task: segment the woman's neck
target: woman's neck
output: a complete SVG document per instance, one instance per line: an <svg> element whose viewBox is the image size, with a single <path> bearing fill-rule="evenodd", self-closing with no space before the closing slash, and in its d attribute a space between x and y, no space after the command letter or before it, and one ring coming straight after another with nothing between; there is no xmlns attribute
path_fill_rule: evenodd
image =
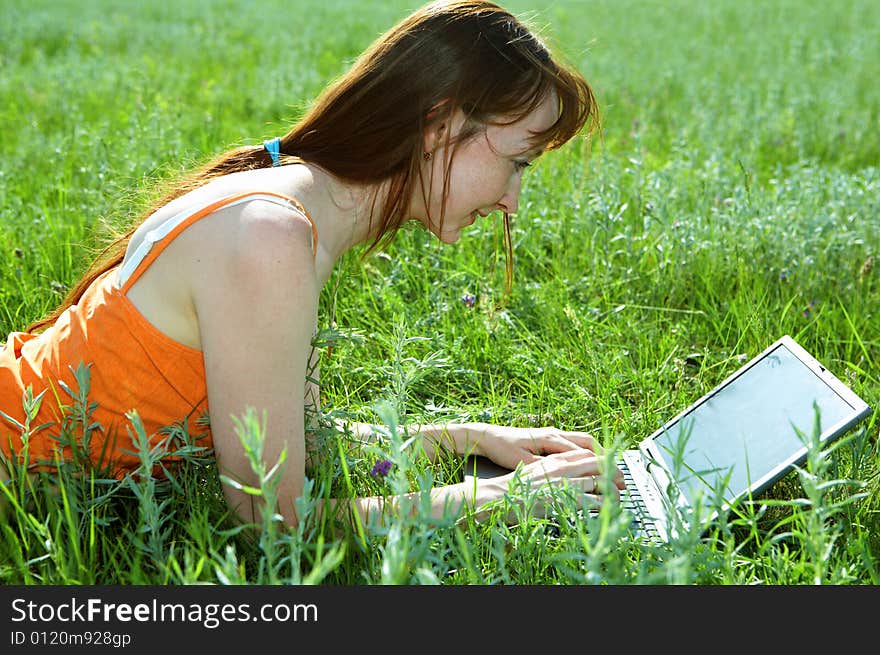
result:
<svg viewBox="0 0 880 655"><path fill-rule="evenodd" d="M318 253L316 259L319 277L322 284L328 279L336 262L345 252L362 243L370 242L376 238L379 221L377 216L387 194L387 182L372 185L347 182L310 163L288 166L292 174L290 194L302 202L315 224L318 232Z"/></svg>

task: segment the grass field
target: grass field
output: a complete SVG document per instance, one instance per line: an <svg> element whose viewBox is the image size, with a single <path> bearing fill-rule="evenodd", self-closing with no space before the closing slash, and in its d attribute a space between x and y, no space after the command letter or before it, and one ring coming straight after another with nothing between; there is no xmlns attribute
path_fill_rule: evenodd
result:
<svg viewBox="0 0 880 655"><path fill-rule="evenodd" d="M386 251L363 261L353 252L343 260L323 296L322 327L336 329L334 355L321 361L324 412L386 425L462 419L526 425L545 422L590 431L607 445L632 446L784 333L792 335L872 406L880 407L880 280L875 262L880 241L880 5L872 0L715 0L564 0L542 3L513 0L506 5L539 29L594 85L604 118L601 135L547 155L528 172L515 225L515 285L507 307L499 309L504 280L499 223L476 224L456 246L440 246L421 230L404 230ZM267 517L256 536L230 528L214 467L195 458L167 481L100 481L63 475L55 492L18 484L0 536L0 581L4 584L373 583L519 584L879 584L878 424L873 416L829 453L812 449L806 466L776 485L760 500L724 514L706 534L687 533L663 547L648 547L628 537L622 517L610 506L588 523L576 520L577 500L561 498L553 526L523 509L518 524L429 521L421 512L336 539L309 520L290 533ZM301 0L140 2L1 0L0 58L0 340L56 305L98 246L103 223L126 224L148 200L157 184L234 145L259 142L278 133L378 35L416 5L398 0L376 3ZM450 456L431 466L391 442L387 452L357 448L341 435L329 434L336 462L319 476L338 494L394 492L461 478L462 463ZM394 472L382 480L369 475L378 457L394 460ZM259 426L244 419L244 435L259 436Z"/></svg>

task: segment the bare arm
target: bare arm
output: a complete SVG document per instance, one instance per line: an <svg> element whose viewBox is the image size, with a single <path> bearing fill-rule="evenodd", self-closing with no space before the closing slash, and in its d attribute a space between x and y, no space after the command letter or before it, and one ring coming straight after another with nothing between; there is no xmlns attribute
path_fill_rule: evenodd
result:
<svg viewBox="0 0 880 655"><path fill-rule="evenodd" d="M502 498L507 489L507 483L499 478L477 484L464 482L430 489L430 517L437 519L459 516L465 510L474 512L473 516L478 520L485 518L489 512L488 507L491 502ZM328 504L320 500L317 504L318 512L329 511L336 514L341 513L345 520L357 520L365 526L374 521L381 522L390 515L408 508L410 515L415 514L420 502L419 497L421 492L411 492L400 495L361 497L345 500L331 499Z"/></svg>
<svg viewBox="0 0 880 655"><path fill-rule="evenodd" d="M197 255L206 261L199 261L193 276L193 298L198 317L205 364L214 448L220 473L249 486L259 486L235 428L235 420L250 406L266 416L263 462L268 467L273 466L284 449L288 459L277 490L280 497L296 498L302 494L305 476L304 401L312 335L315 324L319 291L315 274L310 243L310 225L299 215L266 203L250 203L239 220L223 216L223 237ZM224 484L227 503L246 521L254 521L260 515L253 496ZM289 509L281 509L284 519L295 526L296 518Z"/></svg>
<svg viewBox="0 0 880 655"><path fill-rule="evenodd" d="M513 472L495 477L430 488L430 516L436 519L459 516L463 510L468 510L476 521L484 520L492 511L492 505L507 494L514 476L518 476L519 482L535 491L542 490L545 494L539 494L536 512L540 514L545 508L546 493L552 489L567 486L581 493L597 494L607 488L601 480L602 457L585 449L574 449L541 457ZM410 515L418 510L420 491L395 496L354 498L349 501L330 500L330 508L323 503L318 503L318 511L342 512L350 517L355 513L363 526L375 520L380 521L391 513L396 513L408 508ZM616 487L621 489L622 483L616 472L613 476ZM340 507L341 501L347 506Z"/></svg>
<svg viewBox="0 0 880 655"><path fill-rule="evenodd" d="M460 455L466 456L471 454L487 456L500 465L513 469L521 462L532 463L549 454L581 449L586 449L598 454L601 450L598 443L586 432L566 431L553 427L520 428L477 422L468 423L424 424L412 428L412 432L419 435L422 449L430 459L435 459L439 448L447 448ZM347 426L341 425L341 429L349 429L353 434L366 441L375 439L374 429L369 424L352 422Z"/></svg>
<svg viewBox="0 0 880 655"><path fill-rule="evenodd" d="M568 484L587 493L595 493L606 488L601 478L610 477L617 489L623 488L623 478L619 470L603 473L605 461L597 442L587 433L561 430L554 427L520 428L481 423L459 423L439 425L422 425L408 431L407 437L415 435L420 438L417 443L429 458L434 458L439 448L447 448L460 455L476 454L485 456L512 471L522 464L519 481L536 488L548 489ZM454 516L466 508L478 522L489 515L489 505L507 494L514 472L505 475L433 488L430 492L431 517L440 518L447 512ZM358 498L351 501L350 511L356 511L364 524L378 514L399 510L405 502L415 512L418 492L387 498ZM337 426L366 442L373 441L379 437L371 424L350 422Z"/></svg>

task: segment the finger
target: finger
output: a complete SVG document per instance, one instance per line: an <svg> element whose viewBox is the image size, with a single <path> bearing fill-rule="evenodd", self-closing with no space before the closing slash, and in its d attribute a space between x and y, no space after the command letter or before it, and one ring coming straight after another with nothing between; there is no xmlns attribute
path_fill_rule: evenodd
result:
<svg viewBox="0 0 880 655"><path fill-rule="evenodd" d="M527 465L531 475L538 474L540 478L559 483L565 480L582 480L588 476L600 476L600 458L590 451L583 449L576 449L539 457L536 461Z"/></svg>
<svg viewBox="0 0 880 655"><path fill-rule="evenodd" d="M566 473L569 477L576 477L582 475L590 475L594 473L599 473L604 466L604 461L601 455L585 449L578 449L574 450L566 450L546 456L549 457L555 457L573 463L580 464L587 468L580 469L580 473L574 471ZM618 468L614 466L612 478L614 486L621 490L625 488L625 480L622 471Z"/></svg>
<svg viewBox="0 0 880 655"><path fill-rule="evenodd" d="M619 497L619 493L616 487L607 487L605 478L597 474L580 477L563 479L556 482L557 486L561 486L567 484L585 494L596 498L611 495Z"/></svg>
<svg viewBox="0 0 880 655"><path fill-rule="evenodd" d="M567 440L575 444L580 447L588 449L598 453L601 447L594 437L585 432L565 432L562 436Z"/></svg>
<svg viewBox="0 0 880 655"><path fill-rule="evenodd" d="M584 470L583 475L598 473L598 467L601 460L594 452L586 449L578 448L551 454L545 457L548 458L591 467L590 470Z"/></svg>
<svg viewBox="0 0 880 655"><path fill-rule="evenodd" d="M597 453L598 444L592 436L584 432L573 432L563 431L553 427L530 430L531 437L535 444L546 454L562 452L569 450L586 449Z"/></svg>
<svg viewBox="0 0 880 655"><path fill-rule="evenodd" d="M593 487L592 491L588 490L585 490L587 494L598 495L610 495L608 494L619 496L618 488L614 486L609 487L606 483L606 478L599 475L589 476L585 479L589 479L593 480L586 485Z"/></svg>
<svg viewBox="0 0 880 655"><path fill-rule="evenodd" d="M620 489L625 489L625 483L624 476L622 472L619 468L615 467L612 477L613 482L616 487Z"/></svg>
<svg viewBox="0 0 880 655"><path fill-rule="evenodd" d="M600 446L596 440L590 434L583 432L572 432L560 431L553 435L556 439L557 443L570 447L586 449L597 452Z"/></svg>
<svg viewBox="0 0 880 655"><path fill-rule="evenodd" d="M597 494L601 492L601 488L603 484L602 479L596 467L587 467L587 472L555 469L555 475L547 475L547 482L557 487L571 486L581 492L589 494Z"/></svg>

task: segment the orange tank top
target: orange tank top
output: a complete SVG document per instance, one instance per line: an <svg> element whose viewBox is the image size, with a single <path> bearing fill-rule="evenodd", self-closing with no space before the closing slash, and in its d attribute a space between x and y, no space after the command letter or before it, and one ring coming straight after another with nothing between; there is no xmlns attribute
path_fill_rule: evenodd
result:
<svg viewBox="0 0 880 655"><path fill-rule="evenodd" d="M119 478L141 465L132 437L134 430L126 413L136 410L152 448L175 436L175 425L196 439L196 446L213 447L207 416L207 390L202 352L171 339L146 320L125 294L172 240L190 225L218 210L258 198L292 208L312 223L313 254L317 247L317 233L314 223L298 200L271 192L252 192L236 194L182 211L148 233L140 246L121 264L95 279L77 303L64 311L54 323L39 334L13 332L0 349L0 449L7 456L27 457L31 468L50 469L57 458L70 458L70 445L58 440L65 422L70 423L71 406L76 402L68 390L78 393L74 371L81 365L87 366L90 376L89 402L96 404L91 415L88 447L92 462ZM38 413L27 423L22 401L29 386L34 396L42 394ZM82 441L83 433L81 421L71 435L67 429L67 440Z"/></svg>

